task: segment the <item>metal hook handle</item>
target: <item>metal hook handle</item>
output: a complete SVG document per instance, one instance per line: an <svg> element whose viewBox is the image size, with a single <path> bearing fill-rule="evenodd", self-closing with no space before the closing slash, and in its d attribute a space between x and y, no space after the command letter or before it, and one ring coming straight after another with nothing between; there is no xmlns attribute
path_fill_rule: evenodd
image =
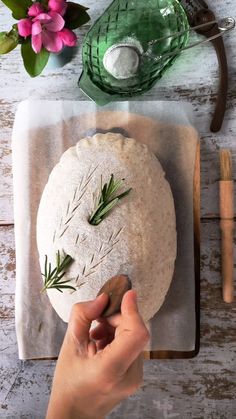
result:
<svg viewBox="0 0 236 419"><path fill-rule="evenodd" d="M180 36L188 32L194 31L201 28L212 25L217 23L220 31L219 33L206 39L197 42L180 49L174 51L169 53L165 53L164 55L157 56L148 51L142 54L142 55L152 59L156 61L159 61L166 57L175 55L189 49L193 48L193 47L207 43L221 36L225 33L235 28L236 22L232 17L227 17L218 21L216 20L192 27L186 30L180 31L164 37L149 42L150 47L154 44L167 39L175 37Z"/></svg>

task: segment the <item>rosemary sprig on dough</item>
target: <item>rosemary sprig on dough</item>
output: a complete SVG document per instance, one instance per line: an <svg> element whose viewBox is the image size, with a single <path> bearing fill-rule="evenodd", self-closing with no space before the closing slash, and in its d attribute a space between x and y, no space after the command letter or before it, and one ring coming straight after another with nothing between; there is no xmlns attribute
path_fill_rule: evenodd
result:
<svg viewBox="0 0 236 419"><path fill-rule="evenodd" d="M62 258L60 254L60 253L59 249L56 255L56 266L52 271L52 268L51 263L48 263L48 258L46 254L45 256L44 273L41 274L44 276L44 286L41 291L42 292L50 288L57 289L61 293L63 289L71 289L75 290L77 289L70 285L68 285L69 281L70 280L66 280L62 281L62 279L66 272L66 269L70 266L73 261L72 257L68 255L66 255Z"/></svg>
<svg viewBox="0 0 236 419"><path fill-rule="evenodd" d="M97 225L101 223L101 222L109 213L116 204L123 198L128 195L132 188L129 189L119 195L115 196L115 194L122 185L124 179L118 180L114 180L114 177L112 173L109 183L105 183L103 187L101 185L101 191L99 199L94 211L89 219L89 223L93 225Z"/></svg>

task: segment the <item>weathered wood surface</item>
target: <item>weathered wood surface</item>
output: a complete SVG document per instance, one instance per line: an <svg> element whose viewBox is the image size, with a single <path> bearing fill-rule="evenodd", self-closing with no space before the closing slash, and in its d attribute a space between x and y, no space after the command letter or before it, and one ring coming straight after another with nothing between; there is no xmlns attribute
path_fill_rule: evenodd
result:
<svg viewBox="0 0 236 419"><path fill-rule="evenodd" d="M168 418L221 419L233 419L236 411L235 395L236 391L236 334L235 329L236 305L227 305L222 302L221 293L220 260L220 238L218 217L218 184L219 174L218 155L219 147L226 146L232 148L234 163L236 163L236 87L236 30L225 36L225 42L228 56L230 77L230 86L226 117L222 130L217 134L210 134L209 128L218 82L217 60L213 48L209 45L185 52L157 85L140 99L152 100L156 99L187 100L193 104L196 125L201 136L201 243L202 247L201 262L201 349L197 358L190 360L166 361L145 361L143 386L136 394L122 403L108 417L112 419L164 419ZM18 360L14 318L15 260L13 226L6 225L13 223L13 207L11 161L11 133L15 111L19 102L29 97L51 99L83 100L87 99L76 86L81 69L81 61L80 54L64 67L53 72L48 72L35 79L30 79L23 69L19 49L8 55L0 58L0 250L0 322L0 368L1 380L0 403L0 419L16 419L20 418L43 419L46 410L55 363L51 361L29 361L25 362ZM207 0L218 16L236 16L236 5L234 0ZM105 8L111 0L98 1L86 0L93 21ZM11 21L10 13L0 2L0 31L5 30ZM88 27L87 25L82 31L78 31L81 40ZM234 176L236 173L236 164L234 164Z"/></svg>
<svg viewBox="0 0 236 419"><path fill-rule="evenodd" d="M236 347L236 340L235 319L236 309L235 305L227 305L222 302L221 291L220 262L220 241L219 226L217 221L205 220L201 226L201 239L202 245L201 264L201 349L198 357L191 360L163 361L152 360L144 362L144 382L142 388L134 395L122 403L108 416L112 419L129 418L133 419L192 418L233 419L236 406L234 399L236 388L235 353ZM0 227L0 248L1 294L0 317L1 321L0 340L1 402L0 418L23 418L42 419L47 405L55 365L55 361L19 361L14 326L14 298L13 293L15 284L14 273L14 234L13 227Z"/></svg>
<svg viewBox="0 0 236 419"><path fill-rule="evenodd" d="M140 98L144 100L163 99L177 100L181 99L192 103L194 108L196 124L201 135L202 155L202 204L201 209L203 217L214 217L218 215L218 188L217 181L219 177L218 158L218 148L222 146L230 146L233 150L234 163L236 163L235 147L234 147L236 127L236 97L235 93L236 77L236 51L234 47L236 43L236 30L225 36L225 42L229 61L230 87L226 117L222 131L217 134L210 134L209 129L212 112L214 108L215 93L217 92L218 74L217 59L213 47L209 44L184 52L174 66L166 73L161 81L150 91ZM28 97L50 99L60 99L83 100L87 99L76 85L81 71L81 47L78 55L71 62L61 69L45 73L40 77L33 79L29 78L23 67L19 48L5 56L1 56L0 63L0 134L1 148L0 171L0 220L4 222L13 222L12 198L11 153L11 131L17 104ZM211 5L217 16L235 15L236 6L235 1L211 0ZM86 4L90 7L90 13L93 21L109 3L111 0L105 0L98 2L87 0ZM6 29L11 21L10 15L0 2L0 31ZM83 35L89 27L87 26L78 32L82 43Z"/></svg>

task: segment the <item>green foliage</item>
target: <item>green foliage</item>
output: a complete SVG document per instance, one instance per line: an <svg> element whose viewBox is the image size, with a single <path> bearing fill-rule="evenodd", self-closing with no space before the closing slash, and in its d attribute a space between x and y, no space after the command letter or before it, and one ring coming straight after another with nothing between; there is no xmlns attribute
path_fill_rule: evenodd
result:
<svg viewBox="0 0 236 419"><path fill-rule="evenodd" d="M24 43L21 46L21 53L23 60L25 68L28 73L31 77L35 77L39 75L42 72L48 61L50 54L48 51L43 48L41 50L38 54L35 53L32 48L30 40L26 40L28 41Z"/></svg>
<svg viewBox="0 0 236 419"><path fill-rule="evenodd" d="M73 260L70 255L65 255L62 259L61 257L59 249L56 255L56 266L52 271L51 263L48 263L48 259L46 254L45 257L44 273L41 274L44 276L44 286L41 291L42 292L50 288L52 289L56 289L60 292L64 292L61 290L66 289L70 289L75 290L77 289L70 285L68 285L69 281L70 280L66 280L62 281L62 279L65 274L67 269L71 264Z"/></svg>
<svg viewBox="0 0 236 419"><path fill-rule="evenodd" d="M89 219L89 223L93 225L97 225L101 223L101 222L109 213L116 204L123 198L129 194L132 189L132 187L119 195L115 196L115 194L122 185L122 181L125 179L119 180L114 180L114 177L112 173L109 183L105 183L101 190L99 200L95 207L95 209L93 213Z"/></svg>
<svg viewBox="0 0 236 419"><path fill-rule="evenodd" d="M13 26L12 30L9 32L0 32L0 54L4 54L8 53L14 49L18 44L19 42L19 38L18 33L15 27Z"/></svg>
<svg viewBox="0 0 236 419"><path fill-rule="evenodd" d="M18 20L26 17L28 9L32 4L32 0L2 0L2 1L12 12L12 16L16 19Z"/></svg>
<svg viewBox="0 0 236 419"><path fill-rule="evenodd" d="M67 2L67 9L64 18L66 22L66 27L72 30L77 28L83 25L88 22L90 18L87 12L85 11L89 9L81 5L71 2Z"/></svg>

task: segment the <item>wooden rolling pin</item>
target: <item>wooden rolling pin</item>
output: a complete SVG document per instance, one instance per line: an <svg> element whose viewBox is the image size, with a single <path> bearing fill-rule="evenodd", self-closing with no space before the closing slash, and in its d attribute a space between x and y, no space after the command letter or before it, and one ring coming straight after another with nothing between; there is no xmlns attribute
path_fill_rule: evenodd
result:
<svg viewBox="0 0 236 419"><path fill-rule="evenodd" d="M226 149L222 149L220 152L220 165L221 179L219 183L220 201L220 216L221 220L220 222L222 245L222 278L223 282L222 284L223 300L227 303L232 303L234 299L234 280L233 276L234 272L233 251L234 214L234 186L232 174L232 159L230 151Z"/></svg>

